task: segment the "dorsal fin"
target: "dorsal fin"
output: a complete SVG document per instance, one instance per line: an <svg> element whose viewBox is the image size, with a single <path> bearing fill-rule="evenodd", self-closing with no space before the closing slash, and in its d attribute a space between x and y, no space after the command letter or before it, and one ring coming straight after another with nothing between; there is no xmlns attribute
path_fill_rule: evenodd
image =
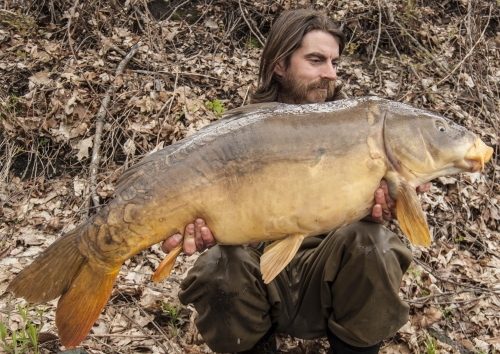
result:
<svg viewBox="0 0 500 354"><path fill-rule="evenodd" d="M242 106L228 111L224 113L223 118L224 119L229 118L227 119L234 118L240 116L242 116L248 113L255 113L262 109L271 110L281 105L282 105L282 103L274 102L267 102L263 103L259 103Z"/></svg>

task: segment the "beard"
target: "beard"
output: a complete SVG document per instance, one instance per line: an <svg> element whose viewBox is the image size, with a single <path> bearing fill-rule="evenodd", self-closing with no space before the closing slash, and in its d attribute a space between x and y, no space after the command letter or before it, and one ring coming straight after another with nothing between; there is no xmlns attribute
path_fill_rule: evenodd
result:
<svg viewBox="0 0 500 354"><path fill-rule="evenodd" d="M279 80L279 90L281 95L296 103L316 103L325 102L328 98L332 98L334 96L335 88L335 83L331 80L319 80L314 82L308 83L304 80L295 77L286 72ZM312 91L316 89L325 89L328 91Z"/></svg>

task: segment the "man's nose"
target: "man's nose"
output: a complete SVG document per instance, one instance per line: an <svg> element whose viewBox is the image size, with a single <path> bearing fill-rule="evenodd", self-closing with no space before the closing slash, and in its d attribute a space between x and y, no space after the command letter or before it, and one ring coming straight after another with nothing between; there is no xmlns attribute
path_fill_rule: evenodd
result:
<svg viewBox="0 0 500 354"><path fill-rule="evenodd" d="M337 79L337 70L336 65L334 65L331 63L327 63L325 66L323 71L322 72L322 79L325 79L333 81Z"/></svg>

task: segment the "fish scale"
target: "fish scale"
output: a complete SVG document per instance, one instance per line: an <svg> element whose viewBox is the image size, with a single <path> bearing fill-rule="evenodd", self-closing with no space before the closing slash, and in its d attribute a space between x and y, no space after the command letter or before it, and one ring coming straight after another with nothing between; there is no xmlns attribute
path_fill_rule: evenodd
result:
<svg viewBox="0 0 500 354"><path fill-rule="evenodd" d="M403 231L414 244L430 245L430 236L426 221L414 188L422 183L439 176L478 170L490 159L492 151L474 134L442 117L404 104L373 97L367 97L320 104L294 105L271 103L244 107L228 112L228 116L202 129L189 137L146 157L123 174L115 190L116 197L83 224L59 238L32 263L14 278L7 290L31 302L45 302L61 296L56 311L56 321L61 341L68 348L78 345L86 336L109 298L113 284L123 262L140 252L180 231L197 217L204 218L218 243L232 245L274 240L261 257L261 268L264 282L269 283L291 260L304 238L335 229L360 219L369 214L374 204L374 193L383 177L387 180L390 194L396 201L399 223ZM153 281L160 281L169 274L183 246L179 246L167 256L153 276Z"/></svg>

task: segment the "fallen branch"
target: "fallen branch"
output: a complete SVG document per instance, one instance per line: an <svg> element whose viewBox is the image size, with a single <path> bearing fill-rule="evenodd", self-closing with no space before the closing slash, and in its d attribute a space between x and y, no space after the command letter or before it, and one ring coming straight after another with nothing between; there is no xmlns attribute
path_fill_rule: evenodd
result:
<svg viewBox="0 0 500 354"><path fill-rule="evenodd" d="M384 29L391 43L395 50L395 52L398 58L402 65L404 65L403 59L402 58L392 38L389 33L386 29ZM408 66L416 77L420 79L420 76L415 69L411 64L408 64Z"/></svg>
<svg viewBox="0 0 500 354"><path fill-rule="evenodd" d="M458 68L462 66L462 65L468 57L472 54L473 54L474 50L478 44L482 41L484 41L484 35L486 31L486 30L489 26L491 15L492 8L490 5L488 20L479 38L473 46L469 51L466 56L462 59L460 63L456 65L454 69L450 72L442 79L436 84L436 86L440 85L442 83L452 75Z"/></svg>
<svg viewBox="0 0 500 354"><path fill-rule="evenodd" d="M96 125L96 130L94 138L94 141L90 166L90 185L91 197L94 207L95 205L97 212L100 207L99 197L96 192L97 186L97 175L100 159L100 154L101 140L107 109L114 86L110 85L107 90L105 95L101 102L101 106L97 114ZM123 73L126 66L140 47L141 41L140 39L132 48L125 58L121 61L116 70L115 77Z"/></svg>
<svg viewBox="0 0 500 354"><path fill-rule="evenodd" d="M265 41L259 37L256 32L255 33L252 27L246 17L242 7L241 4L241 0L239 0L239 4L240 10L242 14L243 18L245 21L251 32L258 40L262 46L263 47L264 47L264 43Z"/></svg>
<svg viewBox="0 0 500 354"><path fill-rule="evenodd" d="M411 42L413 42L416 46L419 49L423 52L442 70L444 74L448 74L448 69L443 66L424 46L422 46L418 40L410 34L406 28L396 20L392 11L386 0L383 0L388 14L389 19L389 23L393 23L403 31L407 35ZM380 7L380 2L379 5Z"/></svg>
<svg viewBox="0 0 500 354"><path fill-rule="evenodd" d="M416 38L411 35L405 27L398 22L399 21L393 20L397 27L398 27L402 30L415 45L415 46L423 52L442 70L445 75L449 72L447 68L446 68L438 61L437 60L434 55L433 55L422 45L420 43Z"/></svg>
<svg viewBox="0 0 500 354"><path fill-rule="evenodd" d="M376 57L376 52L377 54L380 39L382 26L382 13L380 4L380 0L378 0L379 19L379 24L377 40L374 49L372 58L369 64L370 65L372 65Z"/></svg>

